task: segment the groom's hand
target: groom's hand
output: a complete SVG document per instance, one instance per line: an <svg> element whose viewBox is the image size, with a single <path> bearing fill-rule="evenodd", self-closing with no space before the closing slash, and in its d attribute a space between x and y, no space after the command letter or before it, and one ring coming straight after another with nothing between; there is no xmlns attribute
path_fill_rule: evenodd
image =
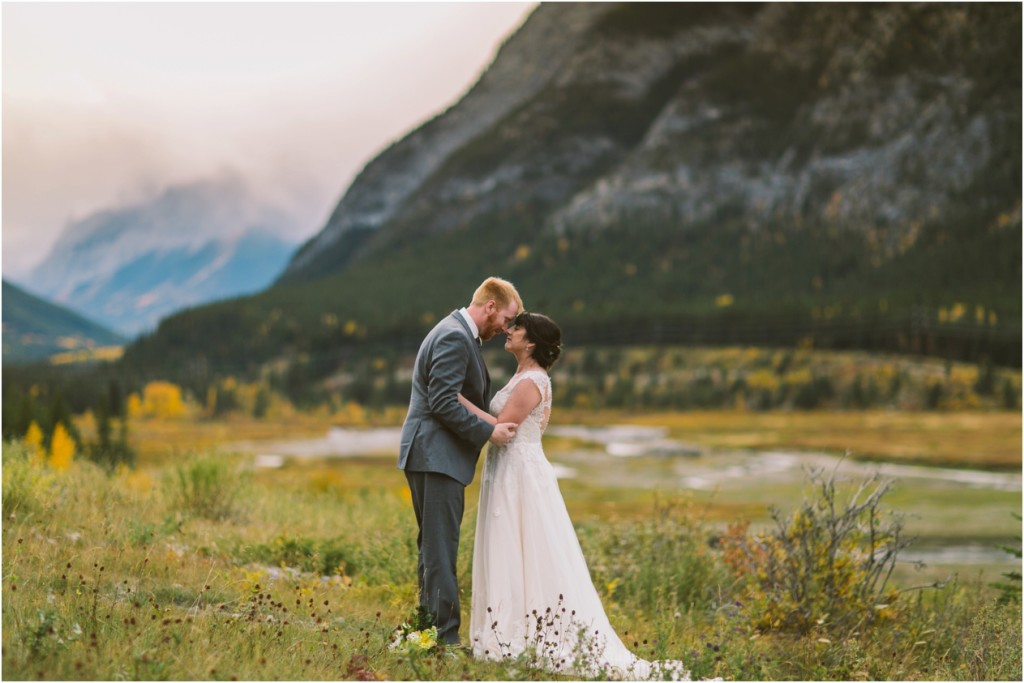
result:
<svg viewBox="0 0 1024 683"><path fill-rule="evenodd" d="M514 437L517 424L513 423L497 423L489 441L497 446L503 446L509 442Z"/></svg>

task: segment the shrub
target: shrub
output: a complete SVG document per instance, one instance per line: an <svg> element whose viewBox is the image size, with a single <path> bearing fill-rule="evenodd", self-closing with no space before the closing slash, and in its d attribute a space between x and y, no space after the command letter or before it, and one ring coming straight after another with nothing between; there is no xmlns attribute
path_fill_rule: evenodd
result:
<svg viewBox="0 0 1024 683"><path fill-rule="evenodd" d="M711 550L708 534L692 507L684 502L656 500L653 513L644 522L623 526L602 527L596 534L596 558L591 563L595 584L612 598L643 610L687 610L696 604L704 604L706 598L720 582L720 565Z"/></svg>
<svg viewBox="0 0 1024 683"><path fill-rule="evenodd" d="M56 477L45 465L44 461L31 449L20 443L4 442L2 453L2 511L5 522L13 515L17 516L25 513L38 511L51 502L52 491L56 484Z"/></svg>
<svg viewBox="0 0 1024 683"><path fill-rule="evenodd" d="M315 540L301 537L293 538L278 536L267 544L259 544L246 549L239 553L243 560L261 562L277 566L285 566L308 572L314 572L322 576L328 576L340 573L348 576L356 573L357 569L352 561L352 551L342 539Z"/></svg>
<svg viewBox="0 0 1024 683"><path fill-rule="evenodd" d="M805 498L802 504L788 517L773 507L771 514L775 527L759 535L751 535L744 524L732 526L721 542L725 552L725 560L738 582L747 613L758 628L803 633L815 630L844 634L877 620L893 616L898 592L885 590L898 554L910 541L902 536L902 519L894 514L885 519L879 503L892 484L875 476L863 480L846 503L840 505L834 470L828 476L819 470L808 473L815 495Z"/></svg>
<svg viewBox="0 0 1024 683"><path fill-rule="evenodd" d="M193 459L176 467L171 478L172 498L175 504L185 511L195 516L213 520L225 519L233 515L236 510L237 497L241 487L239 476L232 464L222 458L214 456Z"/></svg>
<svg viewBox="0 0 1024 683"><path fill-rule="evenodd" d="M992 584L994 587L999 589L1000 593L998 600L1001 604L1012 603L1021 604L1022 588L1021 582L1022 576L1020 571L1011 571L1003 574L1010 582L997 582ZM1007 545L1001 545L998 547L1019 559L1023 556L1021 547L1014 547ZM1022 519L1021 515L1016 513L1010 514L1019 521ZM1022 537L1018 535L1017 539L1019 543Z"/></svg>
<svg viewBox="0 0 1024 683"><path fill-rule="evenodd" d="M983 604L965 630L960 634L956 655L943 657L937 675L938 679L953 680L997 680L1022 681L1022 638L1020 606L1003 604Z"/></svg>

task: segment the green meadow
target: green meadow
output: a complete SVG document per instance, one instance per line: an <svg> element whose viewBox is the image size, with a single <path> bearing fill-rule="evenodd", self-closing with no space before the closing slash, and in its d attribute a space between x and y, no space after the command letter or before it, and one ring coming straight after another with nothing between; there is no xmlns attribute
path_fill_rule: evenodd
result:
<svg viewBox="0 0 1024 683"><path fill-rule="evenodd" d="M901 463L1011 475L1020 468L1020 414L995 411L968 413L711 411L661 414L618 411L565 411L553 426L614 424L661 427L668 435L706 451L697 458L612 458L585 437L546 436L549 458L575 472L560 483L595 582L618 633L644 658L685 660L693 676L748 680L1019 680L1021 676L1020 581L1002 575L1019 566L1021 491L974 488L923 478L898 478L887 491L869 480L866 491L879 493L872 507L855 509L854 492L876 463ZM254 456L268 439L321 437L331 425L396 426L399 410L368 415L295 414L276 419L140 419L131 424L139 466L109 473L78 457L65 469L53 468L21 441L3 446L3 677L12 679L256 680L537 680L555 677L531 659L483 663L454 651L391 651L388 637L415 607L415 525L405 484L390 452L342 458L285 458L279 467L257 468ZM779 479L737 476L699 490L678 485L684 476L721 458L749 457L753 449L824 455L849 452L831 490L802 467ZM990 548L989 563L943 560L922 566L899 558L922 548L965 545ZM468 606L477 486L468 488L459 567L464 606ZM823 532L845 521L853 523L830 542ZM87 438L91 427L85 418L78 425ZM868 542L861 529L881 530Z"/></svg>

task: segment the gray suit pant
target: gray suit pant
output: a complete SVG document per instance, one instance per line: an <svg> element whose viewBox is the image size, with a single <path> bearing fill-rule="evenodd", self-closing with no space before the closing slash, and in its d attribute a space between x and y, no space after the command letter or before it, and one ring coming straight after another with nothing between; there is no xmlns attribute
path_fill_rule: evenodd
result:
<svg viewBox="0 0 1024 683"><path fill-rule="evenodd" d="M418 557L417 573L421 605L425 606L434 618L438 633L438 640L447 644L459 644L460 608L456 568L461 525L464 509L465 487L452 478L440 473L405 471L419 528L417 537Z"/></svg>

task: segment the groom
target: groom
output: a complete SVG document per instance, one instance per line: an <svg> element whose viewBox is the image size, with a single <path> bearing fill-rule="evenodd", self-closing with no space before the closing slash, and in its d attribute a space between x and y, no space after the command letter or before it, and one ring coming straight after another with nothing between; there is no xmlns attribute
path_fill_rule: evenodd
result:
<svg viewBox="0 0 1024 683"><path fill-rule="evenodd" d="M514 436L515 424L507 423L493 425L473 415L458 402L458 393L486 411L490 397L490 379L481 352L481 343L504 331L523 307L521 297L510 282L491 276L478 287L469 306L453 312L428 332L419 349L415 362L409 410L402 430L398 466L406 473L419 530L417 538L419 599L435 620L439 643L459 644L460 611L456 564L466 485L472 481L479 454L486 441L502 446Z"/></svg>

